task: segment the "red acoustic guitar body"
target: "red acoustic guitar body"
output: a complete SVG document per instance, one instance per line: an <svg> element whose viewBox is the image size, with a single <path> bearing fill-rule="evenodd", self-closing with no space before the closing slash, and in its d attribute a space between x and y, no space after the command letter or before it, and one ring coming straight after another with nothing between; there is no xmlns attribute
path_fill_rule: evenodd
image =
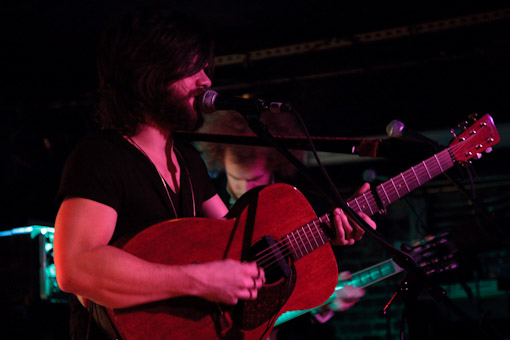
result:
<svg viewBox="0 0 510 340"><path fill-rule="evenodd" d="M150 227L134 237L123 246L124 250L146 260L159 263L180 265L203 263L222 259L253 260L250 250L258 245L265 236L271 236L282 248L269 245L269 249L281 249L286 263L292 272L268 281L260 291L256 301L241 302L236 306L221 305L194 297L181 297L125 309L108 310L109 314L122 337L126 340L157 339L266 339L279 315L287 311L313 308L327 300L333 292L338 278L337 262L328 243L327 228L317 216L305 197L294 187L284 184L274 184L264 188L251 191L241 199L232 210L237 217L224 220L215 220L203 218L185 218L163 222ZM267 268L257 260L269 276L271 268Z"/></svg>

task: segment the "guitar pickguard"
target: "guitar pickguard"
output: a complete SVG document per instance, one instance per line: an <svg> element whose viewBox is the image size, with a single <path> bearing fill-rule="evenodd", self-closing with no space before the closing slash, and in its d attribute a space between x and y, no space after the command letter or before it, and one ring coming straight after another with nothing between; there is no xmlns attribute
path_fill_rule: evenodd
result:
<svg viewBox="0 0 510 340"><path fill-rule="evenodd" d="M281 310L291 294L294 288L296 280L296 273L293 267L289 276L290 277L283 278L278 282L270 284L266 284L263 288L259 290L257 299L253 301L242 301L235 307L233 320L241 329L250 330L254 329L268 322L272 318Z"/></svg>

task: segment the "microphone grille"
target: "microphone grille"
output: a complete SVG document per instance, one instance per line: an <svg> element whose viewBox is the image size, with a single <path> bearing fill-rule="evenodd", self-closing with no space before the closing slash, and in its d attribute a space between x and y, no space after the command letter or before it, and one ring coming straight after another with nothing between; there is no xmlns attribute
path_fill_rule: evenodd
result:
<svg viewBox="0 0 510 340"><path fill-rule="evenodd" d="M215 99L218 94L216 91L212 90L206 90L202 96L198 98L198 105L200 110L205 113L211 113L217 111L215 108L214 103Z"/></svg>
<svg viewBox="0 0 510 340"><path fill-rule="evenodd" d="M386 131L388 136L391 137L398 137L402 136L403 132L402 132L405 126L403 125L405 124L398 120L392 120L386 127Z"/></svg>

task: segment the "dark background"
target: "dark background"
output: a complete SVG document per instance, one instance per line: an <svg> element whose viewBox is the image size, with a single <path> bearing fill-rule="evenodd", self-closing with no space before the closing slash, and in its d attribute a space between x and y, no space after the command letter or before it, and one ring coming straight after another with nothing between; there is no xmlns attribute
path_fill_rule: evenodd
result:
<svg viewBox="0 0 510 340"><path fill-rule="evenodd" d="M290 103L302 116L313 136L361 137L372 136L385 137L385 127L392 119L399 119L410 129L422 132L446 145L449 141L449 130L472 114L492 114L502 141L471 167L475 185L471 186L463 170L453 170L452 174L470 192L474 191L482 207L481 211L444 176L412 194L414 213L396 203L394 212L378 218L379 229L392 242L407 241L445 230L456 233L457 240L468 252L466 277L479 276L498 280L502 287L506 284L501 275L508 267L507 242L510 180L506 164L509 155L510 103L508 99L510 72L509 6L505 1L459 2L437 4L427 1L379 3L321 1L166 1L202 19L215 37L217 61L212 88L223 94L252 96ZM52 225L57 208L54 199L64 161L78 139L91 128L90 118L96 82L94 56L99 34L110 16L123 9L146 1L19 1L8 6L2 4L2 72L0 148L1 165L0 231L33 224ZM333 179L342 192L351 193L363 180L361 174L368 168L375 169L380 176L394 176L427 155L424 146L413 146L382 159L346 158L340 153L328 159L327 166ZM486 309L485 314L496 314L498 320L508 318L498 310ZM352 270L361 266L360 261L351 261Z"/></svg>
<svg viewBox="0 0 510 340"><path fill-rule="evenodd" d="M385 127L392 119L399 119L410 129L421 131L437 130L445 133L472 113L490 113L501 128L510 120L508 99L509 13L503 2L486 2L476 5L437 6L426 2L402 3L393 5L295 1L220 1L175 1L175 6L200 18L210 29L216 41L216 53L222 61L217 64L212 88L223 94L236 95L244 94L290 103L303 117L312 135L354 137L385 134ZM4 87L0 98L2 175L3 200L0 226L5 229L38 220L52 223L56 208L53 201L62 163L75 142L90 126L89 118L95 89L95 49L101 29L111 15L141 2L132 1L21 1L2 11L6 27L2 32L3 57L2 72ZM322 50L307 47L333 41L346 41L346 46ZM503 149L509 145L504 139L491 160L504 162ZM288 45L300 45L285 56L280 56ZM234 54L240 58L229 66L224 62ZM254 51L263 50L263 58L256 60Z"/></svg>

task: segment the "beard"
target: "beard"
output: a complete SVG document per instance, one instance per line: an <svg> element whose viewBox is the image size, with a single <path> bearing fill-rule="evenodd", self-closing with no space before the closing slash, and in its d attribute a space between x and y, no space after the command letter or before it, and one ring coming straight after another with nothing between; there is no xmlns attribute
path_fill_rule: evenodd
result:
<svg viewBox="0 0 510 340"><path fill-rule="evenodd" d="M196 131L198 129L203 125L204 119L200 111L196 107L189 105L189 99L200 95L205 91L202 89L196 89L184 95L180 93L171 87L166 93L162 105L159 110L156 110L152 113L150 118L159 126L166 130Z"/></svg>

